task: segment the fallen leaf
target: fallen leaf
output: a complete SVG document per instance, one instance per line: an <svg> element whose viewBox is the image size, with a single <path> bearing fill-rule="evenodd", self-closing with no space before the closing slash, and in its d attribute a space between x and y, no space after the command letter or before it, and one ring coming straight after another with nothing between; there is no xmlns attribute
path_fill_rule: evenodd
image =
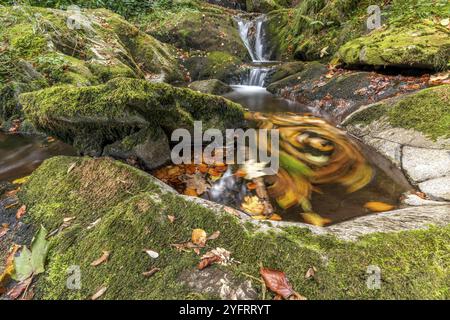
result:
<svg viewBox="0 0 450 320"><path fill-rule="evenodd" d="M110 255L110 252L108 251L103 251L103 253L101 257L91 263L91 266L97 266L107 261Z"/></svg>
<svg viewBox="0 0 450 320"><path fill-rule="evenodd" d="M18 281L24 281L32 275L36 275L41 273L45 271L45 262L49 248L49 244L47 240L46 240L48 233L47 231L42 225L40 229L37 233L33 239L31 245L31 251L26 247L24 247L18 256L14 257L14 266L15 272L13 278Z"/></svg>
<svg viewBox="0 0 450 320"><path fill-rule="evenodd" d="M159 257L159 253L158 253L155 251L149 249L145 249L144 252L146 252L151 258L155 259Z"/></svg>
<svg viewBox="0 0 450 320"><path fill-rule="evenodd" d="M4 225L3 223L0 229L0 238L1 238L6 235L9 230L9 225L5 223Z"/></svg>
<svg viewBox="0 0 450 320"><path fill-rule="evenodd" d="M263 202L256 196L246 196L244 197L244 201L241 205L241 208L247 213L251 215L261 215L264 211L265 207Z"/></svg>
<svg viewBox="0 0 450 320"><path fill-rule="evenodd" d="M208 241L211 240L217 239L220 235L220 231L215 231L215 232L208 236L206 240Z"/></svg>
<svg viewBox="0 0 450 320"><path fill-rule="evenodd" d="M17 179L12 182L15 185L21 185L25 183L29 180L29 176L25 176L27 177L24 177Z"/></svg>
<svg viewBox="0 0 450 320"><path fill-rule="evenodd" d="M153 268L147 271L142 273L143 276L148 278L152 276L159 271L160 271L160 268Z"/></svg>
<svg viewBox="0 0 450 320"><path fill-rule="evenodd" d="M33 279L33 276L30 276L30 277L22 281L16 285L10 290L8 291L7 295L9 299L15 300L19 298L29 287Z"/></svg>
<svg viewBox="0 0 450 320"><path fill-rule="evenodd" d="M269 218L269 220L276 221L282 221L282 217L280 215L276 214L272 214Z"/></svg>
<svg viewBox="0 0 450 320"><path fill-rule="evenodd" d="M235 262L233 258L231 258L231 253L227 250L223 248L218 247L208 252L204 255L201 257L201 261L198 265L198 269L201 270L215 263L218 263L223 265L227 265L231 263Z"/></svg>
<svg viewBox="0 0 450 320"><path fill-rule="evenodd" d="M264 281L267 288L276 294L282 297L287 300L307 300L305 298L293 290L293 289L287 278L285 273L281 271L264 268L260 268L260 273Z"/></svg>
<svg viewBox="0 0 450 320"><path fill-rule="evenodd" d="M386 203L380 202L367 202L363 207L373 212L381 212L388 211L394 209L394 206Z"/></svg>
<svg viewBox="0 0 450 320"><path fill-rule="evenodd" d="M170 223L174 223L175 219L176 219L175 216L171 215L167 215L168 220L169 218Z"/></svg>
<svg viewBox="0 0 450 320"><path fill-rule="evenodd" d="M23 205L17 210L16 215L16 219L18 219L18 220L22 218L26 213L26 209L27 209L26 205Z"/></svg>
<svg viewBox="0 0 450 320"><path fill-rule="evenodd" d="M316 271L317 271L315 267L313 266L311 267L310 267L307 271L305 275L305 279L307 279L314 278L315 276Z"/></svg>
<svg viewBox="0 0 450 320"><path fill-rule="evenodd" d="M69 167L67 171L67 175L68 174L76 167L77 163L75 162L76 163L72 163Z"/></svg>
<svg viewBox="0 0 450 320"><path fill-rule="evenodd" d="M180 177L180 180L186 184L187 189L190 189L191 194L193 189L197 195L200 195L204 193L211 187L206 181L202 174L198 173L191 175L184 175Z"/></svg>
<svg viewBox="0 0 450 320"><path fill-rule="evenodd" d="M103 287L97 291L91 298L91 300L97 300L99 298L106 292L107 288L108 287Z"/></svg>
<svg viewBox="0 0 450 320"><path fill-rule="evenodd" d="M193 243L199 246L205 246L207 240L207 236L206 232L202 229L194 229L192 232L191 239L192 243Z"/></svg>
<svg viewBox="0 0 450 320"><path fill-rule="evenodd" d="M315 226L323 227L323 226L332 222L332 220L327 218L324 218L317 214L312 212L309 212L305 213L301 213L302 217L305 221L306 222Z"/></svg>
<svg viewBox="0 0 450 320"><path fill-rule="evenodd" d="M91 223L87 228L87 230L89 230L95 227L101 220L101 218L98 218L98 219Z"/></svg>

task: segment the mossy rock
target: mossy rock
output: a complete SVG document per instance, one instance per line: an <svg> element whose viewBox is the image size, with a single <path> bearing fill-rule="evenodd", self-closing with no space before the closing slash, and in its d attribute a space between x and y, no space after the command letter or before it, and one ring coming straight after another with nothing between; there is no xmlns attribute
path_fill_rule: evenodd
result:
<svg viewBox="0 0 450 320"><path fill-rule="evenodd" d="M250 58L246 49L240 38L236 22L232 17L239 12L229 9L198 1L189 1L171 7L155 8L149 16L140 18L138 23L141 25L141 29L163 42L170 43L176 47L189 52L201 51L206 52L221 51L237 57L243 60L249 60Z"/></svg>
<svg viewBox="0 0 450 320"><path fill-rule="evenodd" d="M184 88L177 88L164 83L151 83L145 80L122 78L117 78L101 85L85 87L66 86L54 86L50 88L23 94L19 97L27 119L31 121L38 129L55 136L66 142L73 144L81 151L89 150L88 154L98 155L106 145L119 141L132 134L144 128L152 128L156 131L160 126L169 136L173 130L180 128L192 128L195 120L203 121L203 129L214 128L221 130L241 125L243 121L243 107L223 98L204 94Z"/></svg>
<svg viewBox="0 0 450 320"><path fill-rule="evenodd" d="M440 21L448 17L450 6L449 2L445 0L439 0L432 2L426 2L414 0L393 0L388 2L381 0L347 0L335 1L305 0L298 3L295 8L271 11L267 16L267 24L270 35L270 46L275 54L277 60L290 59L330 61L342 45L366 35L371 31L367 27L366 21L372 15L366 11L370 5L379 5L382 14L381 19L384 30L393 30L392 37L395 42L403 43L408 41L413 44L416 40L414 35L402 30L414 30L415 26L430 25L431 28L438 28L445 33L445 27L440 26ZM437 44L422 42L417 51L434 52ZM396 39L395 35L400 30L403 34L400 39ZM440 65L444 57L437 57ZM441 33L436 40L443 38Z"/></svg>
<svg viewBox="0 0 450 320"><path fill-rule="evenodd" d="M254 12L267 13L274 10L281 9L282 5L279 4L277 0L246 0L246 10L250 12Z"/></svg>
<svg viewBox="0 0 450 320"><path fill-rule="evenodd" d="M192 82L189 86L190 89L204 93L212 94L217 95L222 95L231 91L233 91L231 87L225 83L217 79L212 79L208 80L205 80Z"/></svg>
<svg viewBox="0 0 450 320"><path fill-rule="evenodd" d="M67 84L78 86L96 85L116 77L129 77L162 80L169 82L182 80L183 76L173 47L162 43L139 30L118 15L104 9L86 10L77 15L70 11L24 6L0 6L0 22L5 27L0 30L0 45L2 52L0 60L0 89L2 93L2 102L0 106L0 121L5 121L12 117L22 117L21 107L17 99L20 93L40 89L54 85Z"/></svg>
<svg viewBox="0 0 450 320"><path fill-rule="evenodd" d="M342 124L346 126L351 125L368 125L373 122L382 118L386 120L390 125L397 128L412 129L421 132L425 135L434 140L441 138L450 139L450 85L443 85L422 90L415 93L375 104L351 114Z"/></svg>
<svg viewBox="0 0 450 320"><path fill-rule="evenodd" d="M226 248L239 263L226 266L213 265L201 273L218 270L242 282L250 280L247 275L259 278L259 266L285 271L294 289L310 299L448 299L448 267L446 246L450 240L449 226L433 227L423 230L370 234L352 242L340 240L332 236L316 235L304 227L270 227L259 222L247 223L221 209L212 209L173 192L148 174L110 159L98 159L57 157L46 161L32 175L19 194L20 200L27 205L27 221L33 225L42 225L49 230L55 230L62 224L65 217L75 217L71 224L49 239L50 247L45 273L37 278L35 293L36 299L88 299L102 287L108 287L101 299L162 299L221 298L217 295L205 293L200 294L181 280L186 272L196 273L199 256L192 251L179 251L170 244L188 242L193 228L202 228L209 234L220 230L219 238L209 241L201 253L219 247ZM82 287L78 290L67 289L68 269L71 265L81 267ZM369 268L380 268L381 282L379 289L372 289L368 286ZM99 258L104 250L111 251L107 262L95 267L90 264ZM305 279L305 273L312 265L317 269L314 279ZM150 249L160 253L157 259L150 259L143 249ZM161 270L149 278L145 278L142 273L155 267ZM257 295L260 299L263 294L258 284L253 284ZM172 224L167 215L176 216ZM265 298L274 298L269 292Z"/></svg>
<svg viewBox="0 0 450 320"><path fill-rule="evenodd" d="M184 64L189 72L193 81L211 79L217 79L227 83L236 82L246 70L242 66L242 61L237 57L225 52L215 51L201 56L193 56L186 60Z"/></svg>
<svg viewBox="0 0 450 320"><path fill-rule="evenodd" d="M450 65L450 33L446 28L422 24L417 24L407 27L399 27L389 28L386 30L374 31L367 35L350 41L342 46L337 53L337 57L344 63L351 66L369 65L372 66L414 68L419 68L441 70L447 69Z"/></svg>

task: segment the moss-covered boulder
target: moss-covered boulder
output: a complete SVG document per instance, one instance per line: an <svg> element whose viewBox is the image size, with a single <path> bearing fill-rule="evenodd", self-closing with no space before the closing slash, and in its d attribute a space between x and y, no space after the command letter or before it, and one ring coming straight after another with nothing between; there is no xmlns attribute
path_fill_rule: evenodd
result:
<svg viewBox="0 0 450 320"><path fill-rule="evenodd" d="M368 234L354 241L341 240L332 235L317 235L303 226L279 226L257 222L250 223L224 211L222 206L208 205L194 198L177 195L148 174L118 162L106 159L98 159L58 157L46 161L31 177L20 193L20 200L27 205L27 221L35 226L42 225L50 231L60 227L65 217L76 217L68 226L49 239L50 247L45 273L36 280L35 299L88 299L101 288L107 288L101 299L131 299L228 298L217 291L204 291L204 279L221 273L227 282L215 281L219 287L237 282L246 283L245 288L251 288L258 299L263 296L260 285L247 276L259 277L259 266L283 270L296 290L309 299L448 299L448 268L446 247L450 238L450 228L444 225L429 227L423 230ZM172 244L189 241L193 228L202 228L209 234L220 231L218 239L208 241L205 248L200 249L202 254L216 247L222 247L231 252L232 257L241 263L226 266L214 265L202 271L196 271L200 258L194 251L178 251ZM68 268L80 267L82 286L79 290L67 289ZM377 290L368 285L368 278L375 269L381 271L381 285ZM95 267L90 264L101 256L103 251L110 251L108 262ZM313 265L316 270L315 280L305 278L305 273ZM158 272L148 279L142 273L157 267ZM149 249L159 253L158 258L152 259L143 250ZM176 216L172 223L167 215ZM272 293L267 293L266 298L273 298ZM372 228L378 226L372 221Z"/></svg>
<svg viewBox="0 0 450 320"><path fill-rule="evenodd" d="M446 27L442 27L430 23L430 25L422 24L417 24L407 27L399 27L389 28L386 30L374 31L367 35L350 41L342 46L337 53L338 58L347 65L354 66L366 65L380 67L391 67L420 68L442 70L447 69L450 65L450 33Z"/></svg>
<svg viewBox="0 0 450 320"><path fill-rule="evenodd" d="M100 9L77 12L25 6L17 6L5 7L1 6L0 11L0 21L3 27L0 31L1 62L0 67L0 121L22 116L17 99L20 93L39 89L58 84L69 84L77 86L95 85L117 77L145 78L152 80L177 81L183 78L173 48L140 31L121 17L107 10Z"/></svg>
<svg viewBox="0 0 450 320"><path fill-rule="evenodd" d="M80 152L99 156L107 145L119 141L126 144L123 139L140 131L150 129L156 138L160 127L170 136L171 132L178 128L192 128L195 120L203 121L203 129L214 128L220 129L231 128L241 125L243 121L243 108L239 105L220 97L200 93L184 88L178 88L162 83L151 83L145 80L141 80L125 78L116 78L102 85L83 87L69 86L56 86L38 91L22 94L20 100L27 118L39 129L74 145ZM136 139L130 137L125 141L132 142L131 149L143 142L141 132Z"/></svg>
<svg viewBox="0 0 450 320"><path fill-rule="evenodd" d="M218 51L227 53L240 59L249 60L248 52L240 38L236 23L233 17L238 11L233 10L199 1L174 1L173 5L154 9L148 16L139 19L142 30L162 41L173 45L188 52L193 52L197 51L208 52Z"/></svg>
<svg viewBox="0 0 450 320"><path fill-rule="evenodd" d="M204 93L207 93L217 95L222 95L231 91L233 91L231 87L225 83L217 79L212 79L208 80L205 80L192 82L189 86L190 89Z"/></svg>
<svg viewBox="0 0 450 320"><path fill-rule="evenodd" d="M432 29L437 29L438 34L435 40L439 41L447 32L440 22L449 16L450 4L445 0L430 1L426 2L414 0L393 0L388 2L381 0L356 0L328 1L305 0L298 3L295 8L271 11L267 16L267 27L271 36L270 45L278 60L285 59L318 60L330 61L341 46L348 42L366 35L371 31L367 27L367 21L374 13L366 11L370 5L378 5L381 11L381 22L384 28L380 31L373 31L374 35L378 33L383 36L374 40L380 44L386 34L386 30L392 30L389 41L401 48L407 41L411 45L416 45L415 50L421 55L436 53L436 47L445 48L433 41L426 42L425 39L430 39L428 32ZM413 52L412 48L405 50L409 53ZM421 30L416 30L417 26L421 26ZM410 54L408 62L412 62ZM442 56L437 59L442 62ZM354 46L360 42L353 42ZM383 46L389 44L384 41Z"/></svg>
<svg viewBox="0 0 450 320"><path fill-rule="evenodd" d="M242 65L242 61L236 57L225 52L215 51L214 52L210 52L204 55L198 55L188 58L184 63L188 71L190 76L193 81L211 79L217 79L227 83L236 82L245 73L245 69Z"/></svg>
<svg viewBox="0 0 450 320"><path fill-rule="evenodd" d="M361 138L363 142L373 147L387 158L395 165L401 169L413 184L417 186L432 199L450 201L450 85L442 85L437 87L428 88L409 95L397 97L367 106L347 117L343 124L350 133Z"/></svg>

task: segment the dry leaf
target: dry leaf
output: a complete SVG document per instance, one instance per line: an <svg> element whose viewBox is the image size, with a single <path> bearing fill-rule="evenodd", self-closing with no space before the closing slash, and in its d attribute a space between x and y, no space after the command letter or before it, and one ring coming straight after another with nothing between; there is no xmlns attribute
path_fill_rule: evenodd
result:
<svg viewBox="0 0 450 320"><path fill-rule="evenodd" d="M97 300L99 298L106 292L107 288L108 287L103 287L97 291L91 298L91 300Z"/></svg>
<svg viewBox="0 0 450 320"><path fill-rule="evenodd" d="M174 223L175 219L176 219L175 216L171 215L167 215L168 220L169 218L170 223Z"/></svg>
<svg viewBox="0 0 450 320"><path fill-rule="evenodd" d="M7 295L9 299L15 300L19 298L29 287L33 279L33 276L30 277L26 279L27 280L22 281L16 285L10 290L8 291Z"/></svg>
<svg viewBox="0 0 450 320"><path fill-rule="evenodd" d="M75 162L76 163L72 163L69 167L67 171L67 175L68 174L76 167L77 163Z"/></svg>
<svg viewBox="0 0 450 320"><path fill-rule="evenodd" d="M9 225L5 223L4 225L3 223L0 229L0 238L1 238L6 235L9 230Z"/></svg>
<svg viewBox="0 0 450 320"><path fill-rule="evenodd" d="M159 257L159 253L158 253L155 251L147 249L145 249L144 252L146 252L151 258L155 259Z"/></svg>
<svg viewBox="0 0 450 320"><path fill-rule="evenodd" d="M26 209L27 209L26 205L23 205L17 210L16 215L16 219L18 219L18 220L22 218L26 213Z"/></svg>
<svg viewBox="0 0 450 320"><path fill-rule="evenodd" d="M208 241L211 240L217 239L220 235L220 231L216 231L213 233L209 236L208 236L206 240Z"/></svg>
<svg viewBox="0 0 450 320"><path fill-rule="evenodd" d="M265 207L263 202L256 196L246 196L244 197L244 201L241 205L241 208L247 213L251 215L261 215L264 211Z"/></svg>
<svg viewBox="0 0 450 320"><path fill-rule="evenodd" d="M205 246L207 240L207 236L206 232L202 229L195 229L192 231L191 242L199 246Z"/></svg>
<svg viewBox="0 0 450 320"><path fill-rule="evenodd" d="M288 298L295 293L287 278L284 272L265 268L261 268L260 273L268 289L277 294L280 295L285 299L289 299Z"/></svg>
<svg viewBox="0 0 450 320"><path fill-rule="evenodd" d="M101 257L91 263L91 266L97 266L107 261L110 255L110 252L108 251L103 251L103 253Z"/></svg>
<svg viewBox="0 0 450 320"><path fill-rule="evenodd" d="M95 227L101 220L101 218L98 218L98 219L91 223L87 228L87 230L89 230Z"/></svg>
<svg viewBox="0 0 450 320"><path fill-rule="evenodd" d="M227 250L223 248L218 247L208 252L204 255L203 255L199 264L198 267L199 270L202 270L207 267L213 264L214 263L220 263L218 264L226 265L235 262L231 257L231 253Z"/></svg>
<svg viewBox="0 0 450 320"><path fill-rule="evenodd" d="M394 209L394 206L386 203L381 202L377 202L373 201L375 202L367 202L363 207L373 212L381 212L388 211Z"/></svg>
<svg viewBox="0 0 450 320"><path fill-rule="evenodd" d="M316 271L317 271L315 267L313 266L311 267L310 267L307 271L305 275L305 279L307 279L314 278L315 276Z"/></svg>
<svg viewBox="0 0 450 320"><path fill-rule="evenodd" d="M216 262L218 262L220 261L220 257L214 255L214 256L203 258L202 259L198 265L198 269L201 270L202 270Z"/></svg>
<svg viewBox="0 0 450 320"><path fill-rule="evenodd" d="M305 221L306 222L315 226L323 227L324 226L332 222L333 221L327 218L324 218L317 214L312 212L307 212L309 213L303 213L301 214L303 218Z"/></svg>
<svg viewBox="0 0 450 320"><path fill-rule="evenodd" d="M148 278L152 276L159 271L160 271L160 268L153 268L148 271L144 272L143 271L143 276Z"/></svg>

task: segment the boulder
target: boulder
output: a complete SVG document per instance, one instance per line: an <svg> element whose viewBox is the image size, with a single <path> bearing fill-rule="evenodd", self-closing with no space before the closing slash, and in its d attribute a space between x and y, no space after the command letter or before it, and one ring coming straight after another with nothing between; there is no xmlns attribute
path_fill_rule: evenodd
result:
<svg viewBox="0 0 450 320"><path fill-rule="evenodd" d="M374 148L404 172L412 184L416 186L433 200L448 200L449 187L448 180L450 176L450 125L449 110L450 85L443 85L425 89L409 95L400 96L369 105L352 114L345 119L342 124L350 133L358 137L365 143Z"/></svg>
<svg viewBox="0 0 450 320"><path fill-rule="evenodd" d="M440 70L450 68L450 33L446 28L430 23L430 25L426 24L417 24L401 27L391 27L385 30L376 30L362 37L352 40L341 46L336 56L344 63L351 66L357 66L366 65L378 67L389 67L418 68Z"/></svg>
<svg viewBox="0 0 450 320"><path fill-rule="evenodd" d="M237 82L245 71L241 66L242 65L242 61L236 57L225 52L215 51L205 55L197 56L193 56L187 59L184 64L190 75L191 80L195 81L209 79L217 79L227 83Z"/></svg>
<svg viewBox="0 0 450 320"><path fill-rule="evenodd" d="M83 154L98 156L102 154L105 147L109 145L105 153L121 157L135 156L148 165L156 163L161 164L166 157L167 145L164 139L160 140L162 130L170 136L173 130L180 128L191 129L195 120L202 121L203 129L214 128L221 130L238 127L243 124L243 107L221 97L199 93L185 88L178 88L162 83L153 83L143 80L124 78L116 78L102 85L85 87L65 86L56 86L38 91L22 94L20 98L26 117L38 129L73 145ZM150 146L155 142L164 153L158 155Z"/></svg>
<svg viewBox="0 0 450 320"><path fill-rule="evenodd" d="M152 81L174 82L183 80L183 74L177 60L174 48L157 40L141 31L118 15L104 9L86 10L76 14L70 11L24 6L0 6L0 23L6 27L0 30L1 65L0 76L0 121L5 121L12 117L18 118L22 116L21 107L17 99L20 93L42 89L54 85L69 84L80 87L99 84L117 77L145 78Z"/></svg>
<svg viewBox="0 0 450 320"><path fill-rule="evenodd" d="M75 217L71 224L49 239L50 247L44 274L36 277L35 299L88 299L102 287L107 288L101 299L125 299L242 298L263 298L261 286L245 275L258 278L260 265L285 272L294 289L310 299L335 299L444 298L448 281L446 272L434 272L446 268L446 246L450 232L448 206L428 206L421 218L419 209L371 215L326 228L313 227L303 224L276 222L263 222L233 215L224 210L223 206L201 199L179 195L148 174L117 161L102 159L55 157L44 162L31 176L28 182L21 188L20 202L27 205L27 217L32 226L43 226L48 230L57 230L65 217ZM200 256L191 251L179 251L171 244L188 242L194 228L202 228L209 234L220 230L220 237L208 241L206 247L200 249ZM195 271L202 255L217 246L228 250L237 262L222 266L215 264L201 271ZM381 269L383 279L380 290L368 290L366 274L370 265ZM75 265L82 271L82 287L78 290L69 290L66 285L68 268ZM91 265L105 250L110 252L108 263L96 267ZM305 273L313 265L320 277L320 283L305 278ZM142 274L155 266L160 270L151 277L147 278ZM160 255L155 259L150 258L143 249L151 249ZM273 298L272 292L266 292L266 298ZM166 215L176 216L172 223Z"/></svg>
<svg viewBox="0 0 450 320"><path fill-rule="evenodd" d="M188 85L190 89L204 93L212 94L217 95L222 95L231 91L233 91L231 87L225 83L217 79L209 79L211 80L195 81Z"/></svg>

